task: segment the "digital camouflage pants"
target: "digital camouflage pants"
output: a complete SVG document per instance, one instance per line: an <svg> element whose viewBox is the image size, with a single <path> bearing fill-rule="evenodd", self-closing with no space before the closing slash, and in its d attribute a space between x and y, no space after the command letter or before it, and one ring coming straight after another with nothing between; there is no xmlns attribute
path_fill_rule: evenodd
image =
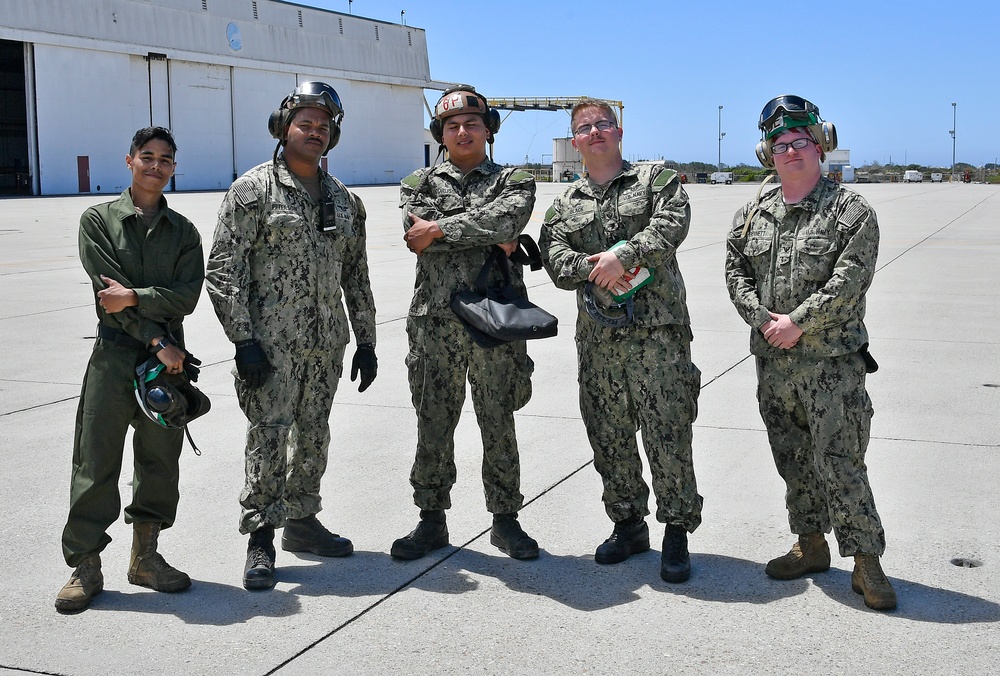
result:
<svg viewBox="0 0 1000 676"><path fill-rule="evenodd" d="M648 514L649 488L643 478L643 468L636 437L637 431L641 431L643 445L650 467L653 491L657 501L656 520L663 523L680 525L692 533L701 522L702 497L698 494L692 459L692 427L696 416L701 373L691 361L689 328L681 326L606 328L581 317L577 332L580 409L595 457L595 466L604 484L603 499L608 516L615 522Z"/></svg>
<svg viewBox="0 0 1000 676"><path fill-rule="evenodd" d="M863 553L881 556L885 547L885 537L868 480L865 459L873 408L865 387L865 365L861 355L854 353L828 359L757 358L758 394L761 415L767 429L775 465L786 486L786 504L791 532L797 534L834 531L842 557Z"/></svg>
<svg viewBox="0 0 1000 676"><path fill-rule="evenodd" d="M475 344L458 318L423 316L407 318L409 352L405 360L413 404L417 417L417 450L410 477L415 503L421 510L441 510L451 508L450 491L457 479L454 436L466 395L466 377L470 385L474 409L480 429L483 449L482 474L487 510L495 514L517 513L522 508L523 496L520 491L520 465L513 413L530 400L532 364L523 341L486 349Z"/></svg>
<svg viewBox="0 0 1000 676"><path fill-rule="evenodd" d="M287 518L301 518L321 511L320 485L327 463L330 435L329 419L334 398L342 372L345 347L334 350L304 350L268 354L274 370L259 389L248 389L237 374L236 389L240 405L248 420L245 456L245 485L240 497L241 507L240 532L246 534L267 525L282 527Z"/></svg>

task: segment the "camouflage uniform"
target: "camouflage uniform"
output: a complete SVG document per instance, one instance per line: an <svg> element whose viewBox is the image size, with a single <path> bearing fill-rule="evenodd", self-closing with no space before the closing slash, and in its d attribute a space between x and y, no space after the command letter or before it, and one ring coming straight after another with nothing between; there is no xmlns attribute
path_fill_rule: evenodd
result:
<svg viewBox="0 0 1000 676"><path fill-rule="evenodd" d="M787 485L786 501L792 533L835 532L842 557L858 554L882 555L886 543L869 484L864 460L873 408L865 388L865 360L858 351L869 342L864 322L866 292L874 274L879 238L876 214L862 197L823 177L806 199L788 206L777 189L737 211L728 238L726 265L727 286L734 305L751 328L751 350L757 361L759 407L768 432L776 467ZM787 315L804 332L795 347L785 350L769 345L759 328L769 320L768 311ZM744 234L747 217L756 209Z"/></svg>
<svg viewBox="0 0 1000 676"><path fill-rule="evenodd" d="M248 421L246 453L246 483L241 496L241 533L249 533L265 525L282 526L286 518L303 518L321 510L320 483L325 470L330 439L329 418L349 337L347 306L357 343L375 343L375 308L370 286L366 251L365 210L362 201L331 175L321 170L323 198L334 205L337 232L318 232L320 207L292 175L281 157L249 170L231 186L221 206L207 274L209 294L228 338L234 342L257 339L274 369L261 388L248 388L234 369L237 396Z"/></svg>
<svg viewBox="0 0 1000 676"><path fill-rule="evenodd" d="M579 311L576 330L581 412L604 486L603 498L608 515L614 522L647 515L649 489L644 480L635 432L640 431L652 474L652 486L657 501L656 520L680 526L692 533L701 522L702 497L698 495L692 457L692 426L697 414L700 372L690 359L691 331L684 284L675 253L689 231L690 213L687 196L674 172L660 165L632 165L626 161L620 174L603 188L584 178L573 183L548 211L541 231L540 246L547 271L559 288L576 291ZM629 243L615 253L625 268L642 265L652 270L655 279L634 295L634 324L623 328L608 328L597 323L583 308L583 290L593 266L585 258L604 251L622 239Z"/></svg>
<svg viewBox="0 0 1000 676"><path fill-rule="evenodd" d="M451 507L450 491L456 480L454 436L465 397L465 381L468 376L483 446L483 479L488 511L495 514L518 513L523 503L513 412L526 404L530 397L530 378L533 367L523 340L488 349L476 345L449 306L454 292L471 288L493 245L513 240L521 233L530 218L534 204L535 182L529 174L485 160L465 176L450 162L416 171L401 182L401 202L405 230L410 227L409 213L437 222L445 237L436 240L417 257L415 289L407 322L409 349L406 361L412 400L417 416L418 435L416 455L410 478L416 506L424 510L442 510ZM526 294L519 266L513 265L514 288Z"/></svg>

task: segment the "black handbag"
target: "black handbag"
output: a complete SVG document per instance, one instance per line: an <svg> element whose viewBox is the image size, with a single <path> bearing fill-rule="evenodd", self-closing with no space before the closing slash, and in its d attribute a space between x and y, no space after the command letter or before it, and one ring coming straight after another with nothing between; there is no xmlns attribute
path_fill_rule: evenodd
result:
<svg viewBox="0 0 1000 676"><path fill-rule="evenodd" d="M510 263L506 254L501 248L495 246L475 280L475 289L454 292L451 301L451 308L463 323L475 342L482 347L489 348L513 341L547 338L557 335L558 318L530 302L526 296L518 295L511 283ZM499 286L488 287L489 275L494 266L500 270L503 283ZM521 245L528 244L522 240ZM532 246L533 241L527 238Z"/></svg>

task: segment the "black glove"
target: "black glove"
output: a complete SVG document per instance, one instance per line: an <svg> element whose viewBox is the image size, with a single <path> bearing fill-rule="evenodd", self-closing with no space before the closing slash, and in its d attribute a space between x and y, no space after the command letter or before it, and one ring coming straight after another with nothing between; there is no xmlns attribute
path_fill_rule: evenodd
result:
<svg viewBox="0 0 1000 676"><path fill-rule="evenodd" d="M236 351L235 358L238 374L250 389L256 389L262 386L271 372L272 368L267 356L258 341L252 339L236 343Z"/></svg>
<svg viewBox="0 0 1000 676"><path fill-rule="evenodd" d="M185 360L183 366L184 371L188 378L192 382L197 382L200 371L198 367L203 363L192 354L185 351Z"/></svg>
<svg viewBox="0 0 1000 676"><path fill-rule="evenodd" d="M375 352L374 345L370 344L359 344L352 361L351 374L351 381L354 382L357 378L359 371L361 375L361 379L358 391L363 392L368 388L375 379L377 375L377 358Z"/></svg>

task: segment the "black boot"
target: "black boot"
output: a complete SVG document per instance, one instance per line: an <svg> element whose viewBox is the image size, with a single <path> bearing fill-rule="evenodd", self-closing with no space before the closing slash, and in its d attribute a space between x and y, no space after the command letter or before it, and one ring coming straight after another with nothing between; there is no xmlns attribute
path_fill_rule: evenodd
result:
<svg viewBox="0 0 1000 676"><path fill-rule="evenodd" d="M517 514L496 514L493 518L493 523L490 536L491 543L512 558L521 560L538 558L539 554L538 543L525 533L517 520Z"/></svg>
<svg viewBox="0 0 1000 676"><path fill-rule="evenodd" d="M687 532L681 525L667 524L662 546L660 575L663 580L670 583L678 583L688 581L691 570L687 538Z"/></svg>
<svg viewBox="0 0 1000 676"><path fill-rule="evenodd" d="M282 533L281 546L284 551L295 552L309 552L320 556L331 557L344 557L353 553L354 549L351 541L327 530L318 520L314 514L300 519L287 519Z"/></svg>
<svg viewBox="0 0 1000 676"><path fill-rule="evenodd" d="M394 541L390 553L393 558L405 560L413 560L421 558L432 551L449 545L449 537L444 510L420 510L420 520L415 529L407 535Z"/></svg>
<svg viewBox="0 0 1000 676"><path fill-rule="evenodd" d="M633 554L644 552L650 549L648 526L642 517L633 516L616 523L612 535L598 547L595 553L595 561L600 564L614 564L624 561Z"/></svg>
<svg viewBox="0 0 1000 676"><path fill-rule="evenodd" d="M274 588L275 582L274 574L276 553L273 545L274 531L273 526L264 526L250 534L247 556L243 578L244 587L248 590L258 590Z"/></svg>

